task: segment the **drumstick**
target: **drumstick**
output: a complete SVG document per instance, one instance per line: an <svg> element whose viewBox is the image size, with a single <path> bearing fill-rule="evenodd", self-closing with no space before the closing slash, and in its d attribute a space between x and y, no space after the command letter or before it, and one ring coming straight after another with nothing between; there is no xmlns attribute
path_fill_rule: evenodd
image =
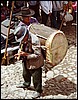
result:
<svg viewBox="0 0 78 100"><path fill-rule="evenodd" d="M20 51L22 50L23 44L21 44L21 47L18 51L19 57L18 55L17 60L21 59L20 58Z"/></svg>
<svg viewBox="0 0 78 100"><path fill-rule="evenodd" d="M63 17L61 23L59 30L61 30L62 29L62 25L64 20L64 18L66 14L66 12L65 12Z"/></svg>

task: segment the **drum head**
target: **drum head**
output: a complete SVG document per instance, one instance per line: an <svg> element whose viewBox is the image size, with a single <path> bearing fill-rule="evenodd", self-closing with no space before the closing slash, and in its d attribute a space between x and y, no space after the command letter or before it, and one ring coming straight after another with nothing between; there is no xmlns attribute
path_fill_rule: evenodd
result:
<svg viewBox="0 0 78 100"><path fill-rule="evenodd" d="M66 54L68 46L68 43L66 38L63 32L59 31L57 31L57 32L50 35L46 41L45 45L47 49L46 50L46 61L52 65L53 66L49 66L52 67L56 65L61 62Z"/></svg>

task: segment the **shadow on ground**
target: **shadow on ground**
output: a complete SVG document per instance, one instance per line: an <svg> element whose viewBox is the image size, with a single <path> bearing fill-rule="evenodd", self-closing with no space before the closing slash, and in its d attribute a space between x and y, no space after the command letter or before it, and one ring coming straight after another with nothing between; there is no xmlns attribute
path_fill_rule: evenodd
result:
<svg viewBox="0 0 78 100"><path fill-rule="evenodd" d="M67 95L67 96L71 94L72 93L76 92L76 84L72 82L66 78L62 75L58 75L58 76L54 78L50 78L52 79L46 81L44 86L43 87L43 91L41 95L44 96L45 96L48 95L46 96L51 95L59 95L57 94Z"/></svg>
<svg viewBox="0 0 78 100"><path fill-rule="evenodd" d="M65 28L63 25L62 30L65 34L66 37L68 41L68 47L69 49L72 45L76 46L77 44L77 26L76 25L72 25L72 22L67 22L67 24Z"/></svg>

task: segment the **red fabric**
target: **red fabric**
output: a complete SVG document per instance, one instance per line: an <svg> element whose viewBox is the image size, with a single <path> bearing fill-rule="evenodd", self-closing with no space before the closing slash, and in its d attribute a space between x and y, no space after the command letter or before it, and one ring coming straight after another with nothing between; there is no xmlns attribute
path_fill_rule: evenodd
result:
<svg viewBox="0 0 78 100"><path fill-rule="evenodd" d="M77 8L77 2L78 1L72 3L73 10L74 8L75 12Z"/></svg>
<svg viewBox="0 0 78 100"><path fill-rule="evenodd" d="M6 16L2 14L1 15L1 21L5 20L6 18Z"/></svg>

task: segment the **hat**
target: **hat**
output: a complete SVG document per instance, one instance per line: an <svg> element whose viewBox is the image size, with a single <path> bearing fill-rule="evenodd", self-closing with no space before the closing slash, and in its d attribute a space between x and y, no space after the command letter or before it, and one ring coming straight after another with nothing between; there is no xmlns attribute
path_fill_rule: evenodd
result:
<svg viewBox="0 0 78 100"><path fill-rule="evenodd" d="M26 26L19 26L15 29L14 33L15 37L15 39L17 42L21 42L25 36L27 32L27 30Z"/></svg>
<svg viewBox="0 0 78 100"><path fill-rule="evenodd" d="M32 16L35 14L35 11L31 9L27 8L23 8L19 13L16 13L17 16L21 16L25 17Z"/></svg>

